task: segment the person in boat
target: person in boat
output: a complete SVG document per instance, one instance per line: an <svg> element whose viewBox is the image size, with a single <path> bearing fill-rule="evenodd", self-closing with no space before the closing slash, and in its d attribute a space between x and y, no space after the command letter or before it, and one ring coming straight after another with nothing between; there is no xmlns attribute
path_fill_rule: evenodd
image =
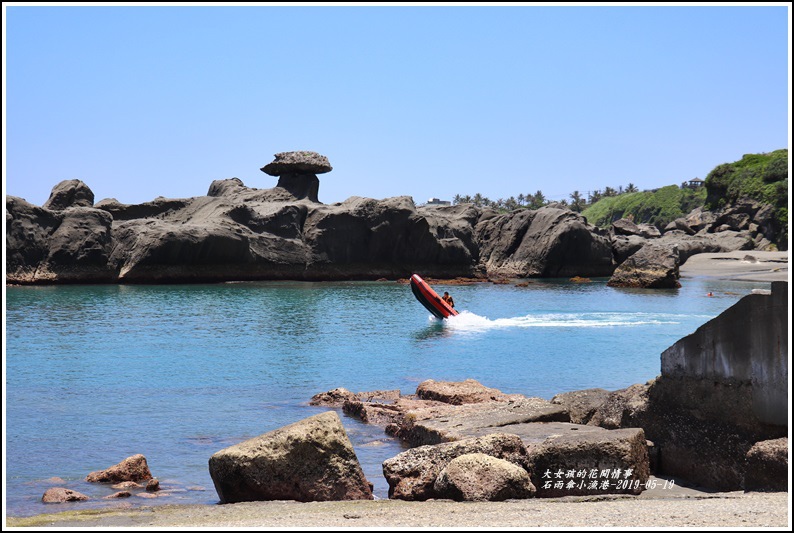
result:
<svg viewBox="0 0 794 533"><path fill-rule="evenodd" d="M445 302L452 308L454 308L455 307L453 298L450 296L448 292L444 292L442 299Z"/></svg>

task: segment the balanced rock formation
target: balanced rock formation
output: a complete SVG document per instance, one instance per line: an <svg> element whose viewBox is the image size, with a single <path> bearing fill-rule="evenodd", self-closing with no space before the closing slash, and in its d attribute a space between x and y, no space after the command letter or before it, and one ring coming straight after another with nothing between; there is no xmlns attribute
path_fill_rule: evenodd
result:
<svg viewBox="0 0 794 533"><path fill-rule="evenodd" d="M323 501L373 499L372 488L366 479L339 417L336 412L330 411L308 418L216 452L209 460L209 470L221 503L273 500Z"/></svg>
<svg viewBox="0 0 794 533"><path fill-rule="evenodd" d="M90 482L117 483L127 481L138 482L152 479L152 475L149 469L145 456L141 454L137 454L127 458L121 462L104 470L91 472L84 480Z"/></svg>
<svg viewBox="0 0 794 533"><path fill-rule="evenodd" d="M277 187L287 191L299 200L304 198L314 202L318 202L319 180L315 174L331 172L332 168L327 158L315 152L307 151L294 151L275 154L275 160L260 169L270 175L279 177Z"/></svg>

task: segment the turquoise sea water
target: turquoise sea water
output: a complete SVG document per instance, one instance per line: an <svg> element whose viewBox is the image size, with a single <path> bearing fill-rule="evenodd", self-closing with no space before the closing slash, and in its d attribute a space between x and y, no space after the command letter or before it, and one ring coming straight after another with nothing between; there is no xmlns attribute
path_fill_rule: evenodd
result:
<svg viewBox="0 0 794 533"><path fill-rule="evenodd" d="M485 283L435 288L451 292L462 315L443 322L435 319L415 300L408 285L394 282L303 283L299 282L230 283L213 285L7 287L5 321L5 495L7 515L20 516L80 508L219 502L207 468L208 458L218 450L325 410L306 405L312 395L342 386L354 392L394 388L410 395L424 379L460 381L469 377L506 392L550 399L556 393L594 387L617 390L658 376L662 351L729 307L754 288L769 289L769 283L725 282L690 277L676 290L635 290L607 288L605 279L581 285L562 280L538 280L525 287ZM115 489L82 481L89 472L106 468L136 453L144 453L153 474L170 495L155 499L101 500ZM362 424L338 411L378 498L388 497L380 463L405 448L377 427ZM69 504L42 504L40 499L47 487L64 486L88 494L92 501Z"/></svg>

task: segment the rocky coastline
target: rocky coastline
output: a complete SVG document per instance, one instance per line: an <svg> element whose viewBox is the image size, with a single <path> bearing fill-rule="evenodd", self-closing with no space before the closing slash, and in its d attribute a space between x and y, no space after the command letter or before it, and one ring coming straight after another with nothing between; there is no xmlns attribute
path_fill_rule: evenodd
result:
<svg viewBox="0 0 794 533"><path fill-rule="evenodd" d="M397 390L354 392L340 388L315 395L308 403L329 410L216 453L209 460L210 473L223 506L204 512L194 506L89 512L10 519L9 526L39 525L44 521L65 525L282 525L461 525L455 502L466 502L485 517L498 510L500 516L467 524L527 526L525 513L546 517L536 525L721 526L786 525L788 488L788 281L775 281L768 292L748 295L661 354L661 374L651 381L616 391L591 389L560 394L549 400L502 392L471 379L460 382L425 380L408 396ZM371 485L366 481L336 411L378 426L412 446L382 464L389 486L389 501L372 501ZM142 455L137 455L85 479L119 488L114 498L160 490ZM81 501L84 496L60 487L44 495L46 501ZM630 513L626 519L590 512L594 501L620 515ZM750 506L771 506L765 520L751 516ZM678 521L652 513L675 508ZM566 520L546 514L565 508ZM688 506L701 510L690 514L679 511Z"/></svg>
<svg viewBox="0 0 794 533"><path fill-rule="evenodd" d="M260 170L279 179L275 187L267 189L250 188L237 178L213 181L205 196L178 199L158 198L142 204L123 204L112 198L95 202L92 190L80 180L65 180L55 186L45 204L39 207L15 196L6 196L6 284L128 283L175 283L262 280L304 280L309 281L405 279L417 271L429 278L573 278L610 277L613 287L676 287L679 267L694 254L743 250L771 251L775 238L770 209L746 199L716 214L698 209L662 230L621 218L608 231L594 226L579 214L555 203L536 210L520 209L507 213L468 204L449 206L417 206L411 197L403 196L379 200L355 197L330 205L318 201L319 181L317 175L333 170L326 157L314 152L283 152Z"/></svg>

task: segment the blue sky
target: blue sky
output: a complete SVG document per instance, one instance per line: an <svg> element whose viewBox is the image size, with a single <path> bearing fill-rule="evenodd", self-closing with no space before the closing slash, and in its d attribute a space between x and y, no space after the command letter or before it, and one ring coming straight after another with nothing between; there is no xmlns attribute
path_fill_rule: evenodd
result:
<svg viewBox="0 0 794 533"><path fill-rule="evenodd" d="M429 198L480 193L494 200L540 190L550 199L567 199L570 193L634 184L644 190L704 177L718 164L739 160L743 155L790 147L790 9L787 4L702 6L562 6L518 5L307 6L235 5L26 6L4 3L4 192L41 206L60 180L78 178L92 189L97 200L113 197L124 203L205 195L212 180L238 177L249 187L270 188L277 180L259 171L278 152L309 149L327 156L335 170L320 176L319 201L333 204L354 195L375 198L408 195L421 204Z"/></svg>

